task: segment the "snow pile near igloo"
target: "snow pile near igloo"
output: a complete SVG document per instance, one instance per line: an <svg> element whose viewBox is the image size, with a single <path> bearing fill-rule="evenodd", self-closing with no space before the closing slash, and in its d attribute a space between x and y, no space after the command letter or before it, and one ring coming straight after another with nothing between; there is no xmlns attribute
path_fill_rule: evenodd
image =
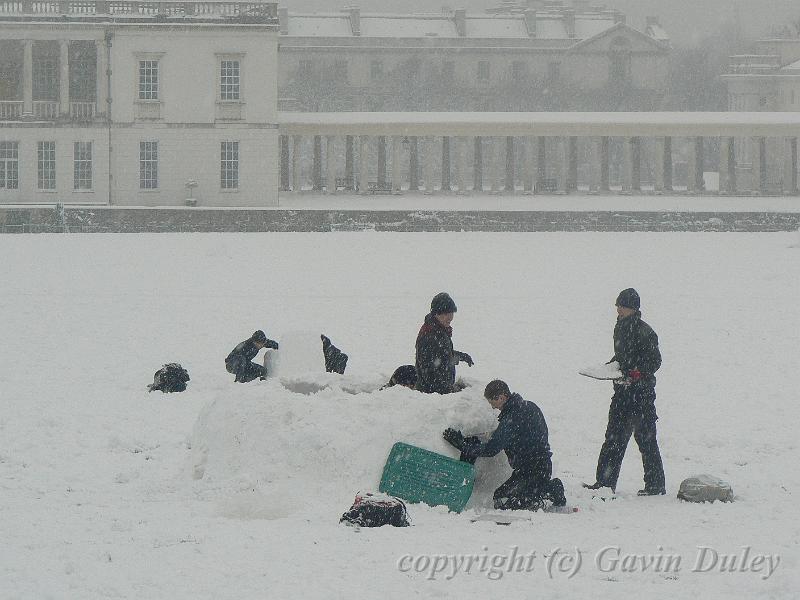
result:
<svg viewBox="0 0 800 600"><path fill-rule="evenodd" d="M446 396L426 395L399 386L382 390L376 388L373 382L324 373L307 376L304 389L320 390L313 393L299 393L288 388L277 378L251 385L238 387L210 402L200 413L192 434L189 471L201 493L217 500L222 515L243 518L283 518L297 511L341 512L359 490L377 490L384 464L393 444L401 441L455 457L458 453L442 439L441 433L448 425L460 428L467 434L490 433L496 426L496 415L482 397L483 384L479 383L460 392ZM503 453L496 457L479 461L471 507L491 505L492 491L511 473ZM372 392L360 391L372 385Z"/></svg>

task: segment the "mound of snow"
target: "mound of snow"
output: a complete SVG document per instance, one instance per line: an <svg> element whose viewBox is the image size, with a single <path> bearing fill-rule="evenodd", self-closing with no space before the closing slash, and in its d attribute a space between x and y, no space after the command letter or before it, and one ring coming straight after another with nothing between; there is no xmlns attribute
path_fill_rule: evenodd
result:
<svg viewBox="0 0 800 600"><path fill-rule="evenodd" d="M344 511L358 490L377 490L384 465L393 443L401 441L454 457L459 454L442 439L441 432L448 426L460 428L466 434L486 434L496 427L496 415L481 396L482 384L448 396L426 395L399 386L379 391L373 382L324 373L306 378L306 388L319 387L315 393L299 393L286 388L281 380L273 379L247 386L238 386L224 397L218 397L202 410L196 422L191 440L190 469L200 493L217 498L219 513L234 518L283 518L298 510L316 509L329 513L333 506ZM492 492L511 472L502 452L495 458L478 460L475 488L469 507L491 505Z"/></svg>

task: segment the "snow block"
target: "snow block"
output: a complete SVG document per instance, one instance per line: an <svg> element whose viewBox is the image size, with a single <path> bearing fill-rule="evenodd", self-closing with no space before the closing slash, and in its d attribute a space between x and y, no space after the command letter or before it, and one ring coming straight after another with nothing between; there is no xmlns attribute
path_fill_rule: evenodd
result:
<svg viewBox="0 0 800 600"><path fill-rule="evenodd" d="M384 469L379 488L381 492L387 493L412 503L423 502L431 506L446 505L451 511L460 512L464 509L473 491L475 472L473 465L414 446L399 442L392 447Z"/></svg>

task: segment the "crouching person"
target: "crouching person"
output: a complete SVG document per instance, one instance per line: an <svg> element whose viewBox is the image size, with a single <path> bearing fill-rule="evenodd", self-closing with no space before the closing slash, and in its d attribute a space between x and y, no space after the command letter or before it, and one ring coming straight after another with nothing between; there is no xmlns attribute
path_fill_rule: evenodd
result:
<svg viewBox="0 0 800 600"><path fill-rule="evenodd" d="M225 360L226 370L230 373L235 375L235 382L246 383L259 378L263 378L266 374L264 366L251 362L262 348L267 348L278 349L278 343L267 338L265 334L262 330L257 330L251 337L238 344L230 353Z"/></svg>
<svg viewBox="0 0 800 600"><path fill-rule="evenodd" d="M462 452L461 460L474 463L477 458L494 456L503 450L506 454L513 473L494 493L494 508L504 510L535 510L543 507L546 500L552 501L553 506L564 506L566 502L563 484L559 478L551 479L552 471L551 453L548 440L548 430L543 414L537 405L523 399L518 393L511 393L505 381L495 380L486 385L484 396L493 409L500 410L498 426L487 442L483 443L477 438L471 437L465 438L461 432L453 429L446 429L443 436L446 441Z"/></svg>

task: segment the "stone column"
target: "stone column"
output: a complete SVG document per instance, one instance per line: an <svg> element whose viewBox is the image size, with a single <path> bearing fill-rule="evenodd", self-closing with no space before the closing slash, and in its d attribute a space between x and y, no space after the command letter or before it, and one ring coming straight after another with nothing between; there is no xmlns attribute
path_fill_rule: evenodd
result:
<svg viewBox="0 0 800 600"><path fill-rule="evenodd" d="M460 137L458 141L458 191L461 195L468 193L469 153L469 146L471 142L471 138L467 137Z"/></svg>
<svg viewBox="0 0 800 600"><path fill-rule="evenodd" d="M622 193L632 193L633 169L633 150L631 138L626 137L622 139L622 157L623 161L622 176Z"/></svg>
<svg viewBox="0 0 800 600"><path fill-rule="evenodd" d="M751 189L753 193L763 193L763 185L765 177L763 172L765 164L764 158L765 138L761 137L752 137L752 172Z"/></svg>
<svg viewBox="0 0 800 600"><path fill-rule="evenodd" d="M410 137L409 154L409 191L419 191L419 160L418 137Z"/></svg>
<svg viewBox="0 0 800 600"><path fill-rule="evenodd" d="M424 149L423 156L425 188L425 194L429 195L434 194L435 190L434 175L434 169L433 158L435 154L434 149L435 144L433 136L425 136L423 143Z"/></svg>
<svg viewBox="0 0 800 600"><path fill-rule="evenodd" d="M292 175L292 192L299 192L301 188L300 179L300 159L302 138L298 135L292 135L292 163L291 167Z"/></svg>
<svg viewBox="0 0 800 600"><path fill-rule="evenodd" d="M601 153L601 141L599 137L587 138L589 146L589 194L596 194L600 191L601 177L600 159Z"/></svg>
<svg viewBox="0 0 800 600"><path fill-rule="evenodd" d="M601 136L599 140L600 144L600 192L608 193L610 191L609 178L610 145L609 136Z"/></svg>
<svg viewBox="0 0 800 600"><path fill-rule="evenodd" d="M69 79L69 41L63 39L59 41L60 56L59 54L59 114L63 117L67 117L70 112ZM99 111L104 111L108 108L105 105L97 107Z"/></svg>
<svg viewBox="0 0 800 600"><path fill-rule="evenodd" d="M524 181L523 185L524 189L524 193L533 195L536 181L538 177L538 138L533 136L529 136L525 138L526 158L523 173Z"/></svg>
<svg viewBox="0 0 800 600"><path fill-rule="evenodd" d="M107 114L109 93L107 72L108 68L106 45L105 39L95 41L96 55L96 113Z"/></svg>
<svg viewBox="0 0 800 600"><path fill-rule="evenodd" d="M630 139L631 149L631 191L637 193L641 192L641 166L642 146L640 137L633 137Z"/></svg>
<svg viewBox="0 0 800 600"><path fill-rule="evenodd" d="M290 183L290 153L288 136L284 135L279 135L280 157L280 191L288 191Z"/></svg>
<svg viewBox="0 0 800 600"><path fill-rule="evenodd" d="M798 193L797 182L797 138L793 137L785 137L783 141L783 193L786 195L795 195Z"/></svg>
<svg viewBox="0 0 800 600"><path fill-rule="evenodd" d="M23 116L31 117L33 113L32 82L32 65L33 59L32 54L33 44L33 40L23 40L23 75L22 79L23 93Z"/></svg>
<svg viewBox="0 0 800 600"><path fill-rule="evenodd" d="M323 186L322 175L322 143L321 136L316 135L313 139L312 179L312 189L315 191L322 191Z"/></svg>
<svg viewBox="0 0 800 600"><path fill-rule="evenodd" d="M734 138L726 136L722 136L719 141L720 145L719 160L719 194L734 193L736 188L735 179L735 164L733 164Z"/></svg>
<svg viewBox="0 0 800 600"><path fill-rule="evenodd" d="M568 138L568 156L567 187L567 191L577 191L578 187L578 137L572 136Z"/></svg>
<svg viewBox="0 0 800 600"><path fill-rule="evenodd" d="M441 173L441 192L447 192L451 191L451 165L450 142L450 137L444 136L442 139Z"/></svg>
<svg viewBox="0 0 800 600"><path fill-rule="evenodd" d="M490 192L496 194L500 192L499 171L499 151L497 138L493 137L487 137L485 146L483 147L485 168L488 172L490 183Z"/></svg>
<svg viewBox="0 0 800 600"><path fill-rule="evenodd" d="M658 137L653 139L654 149L654 189L655 193L660 194L664 192L664 180L665 148L665 141L663 137Z"/></svg>
<svg viewBox="0 0 800 600"><path fill-rule="evenodd" d="M473 192L478 193L483 193L483 141L482 137L474 137L474 144L473 169Z"/></svg>
<svg viewBox="0 0 800 600"><path fill-rule="evenodd" d="M687 192L692 193L696 193L699 191L698 182L698 159L696 139L695 137L689 137L687 140Z"/></svg>
<svg viewBox="0 0 800 600"><path fill-rule="evenodd" d="M348 134L345 138L345 190L352 190L355 188L354 169L354 137Z"/></svg>
<svg viewBox="0 0 800 600"><path fill-rule="evenodd" d="M386 152L386 137L382 136L377 138L378 149L377 147L377 184L379 188L384 189L386 188L387 155Z"/></svg>
<svg viewBox="0 0 800 600"><path fill-rule="evenodd" d="M547 178L547 138L542 136L537 136L537 143L538 149L537 166L538 170L535 175L536 179L535 180L534 191L536 191L536 185L539 181Z"/></svg>
<svg viewBox="0 0 800 600"><path fill-rule="evenodd" d="M504 166L504 191L508 194L513 194L515 191L515 159L514 136L507 136L505 139Z"/></svg>
<svg viewBox="0 0 800 600"><path fill-rule="evenodd" d="M667 136L663 138L663 167L664 191L673 191L673 170L672 147L672 137Z"/></svg>
<svg viewBox="0 0 800 600"><path fill-rule="evenodd" d="M361 135L363 136L359 136L359 193L363 195L368 193L369 176L368 169L368 144L369 140L368 136Z"/></svg>
<svg viewBox="0 0 800 600"><path fill-rule="evenodd" d="M569 182L570 156L569 137L558 137L560 165L558 187L558 191L565 194L569 193Z"/></svg>
<svg viewBox="0 0 800 600"><path fill-rule="evenodd" d="M392 192L396 194L400 193L402 189L401 166L401 159L402 137L396 136L392 136L391 140L392 148L392 163L391 167L392 179Z"/></svg>
<svg viewBox="0 0 800 600"><path fill-rule="evenodd" d="M334 194L337 192L336 179L336 167L335 144L336 137L328 134L326 142L326 192L329 194Z"/></svg>

